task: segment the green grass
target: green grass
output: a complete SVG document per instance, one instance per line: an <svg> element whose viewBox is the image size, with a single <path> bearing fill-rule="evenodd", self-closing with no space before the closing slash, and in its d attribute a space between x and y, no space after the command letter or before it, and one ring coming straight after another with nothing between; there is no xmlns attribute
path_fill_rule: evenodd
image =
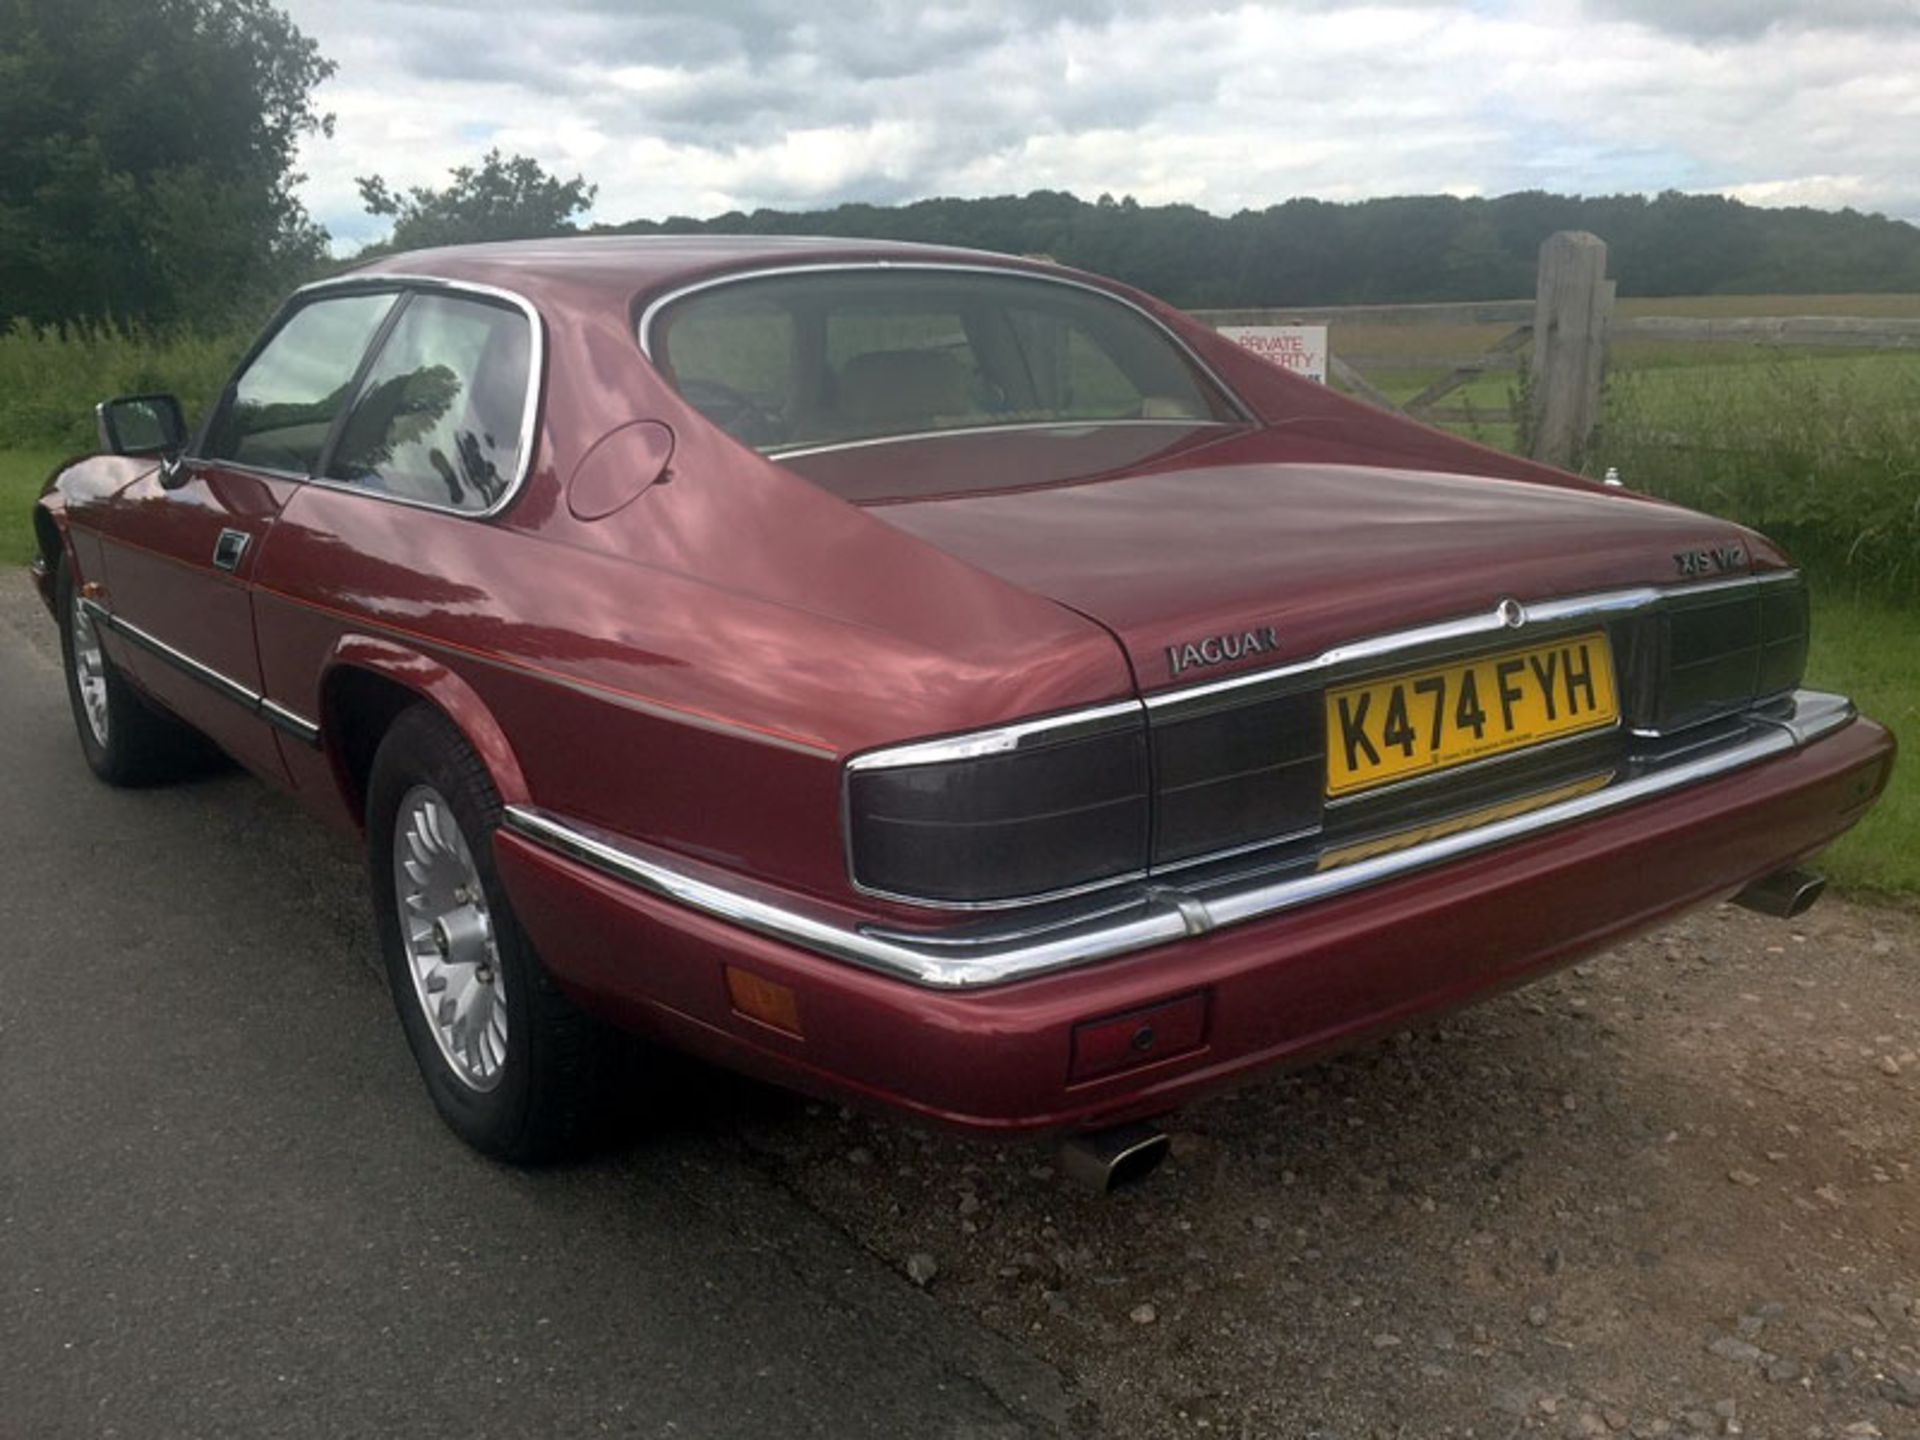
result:
<svg viewBox="0 0 1920 1440"><path fill-rule="evenodd" d="M1896 606L1879 601L1817 591L1813 611L1813 644L1808 677L1811 685L1849 695L1866 715L1882 723L1910 745L1920 742L1920 608ZM1820 865L1837 886L1849 892L1910 900L1920 896L1920 755L1910 750L1896 766L1892 781L1876 809L1830 850Z"/></svg>
<svg viewBox="0 0 1920 1440"><path fill-rule="evenodd" d="M1818 349L1633 340L1613 349L1602 424L1583 463L1590 474L1616 467L1629 486L1753 526L1786 546L1809 573L1834 584L1920 610L1920 352ZM1392 400L1403 403L1445 372L1418 363L1418 357L1484 351L1510 327L1336 326L1334 352L1377 357L1366 378ZM1920 295L1646 298L1621 302L1620 313L1720 317L1808 314L1920 316ZM1520 447L1513 412L1520 386L1515 372L1482 374L1439 402L1442 409L1473 411L1470 419L1445 422L1454 432L1501 449Z"/></svg>
<svg viewBox="0 0 1920 1440"><path fill-rule="evenodd" d="M52 468L74 452L69 449L28 449L24 450L0 450L0 566L24 565L32 559L36 550L31 524L32 506Z"/></svg>
<svg viewBox="0 0 1920 1440"><path fill-rule="evenodd" d="M1761 360L1619 370L1609 380L1605 419L1588 460L1589 471L1617 465L1627 485L1748 524L1786 546L1810 573L1847 590L1869 591L1908 607L1920 606L1920 353L1859 353L1833 356L1772 352Z"/></svg>
<svg viewBox="0 0 1920 1440"><path fill-rule="evenodd" d="M19 323L0 331L0 565L26 563L34 553L30 508L51 468L64 458L95 448L94 405L117 394L172 393L182 401L190 422L213 400L251 337L251 333L158 335L101 328L38 328Z"/></svg>
<svg viewBox="0 0 1920 1440"><path fill-rule="evenodd" d="M177 395L190 417L201 413L218 393L252 335L156 335L99 328L63 330L36 328L20 323L0 332L0 447L63 447L72 451L93 446L95 404L112 396L159 392Z"/></svg>

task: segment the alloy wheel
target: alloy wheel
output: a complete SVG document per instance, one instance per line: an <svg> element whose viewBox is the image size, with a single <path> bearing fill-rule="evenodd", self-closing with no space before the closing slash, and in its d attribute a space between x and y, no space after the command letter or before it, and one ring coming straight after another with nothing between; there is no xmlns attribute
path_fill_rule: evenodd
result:
<svg viewBox="0 0 1920 1440"><path fill-rule="evenodd" d="M456 1078L473 1091L490 1091L501 1082L509 1044L504 978L484 888L469 845L447 800L431 786L417 784L404 795L395 818L393 865L399 924L415 994L444 1060Z"/></svg>
<svg viewBox="0 0 1920 1440"><path fill-rule="evenodd" d="M106 663L95 622L84 601L76 597L73 603L71 626L71 662L85 720L96 744L104 750L109 740L109 707Z"/></svg>

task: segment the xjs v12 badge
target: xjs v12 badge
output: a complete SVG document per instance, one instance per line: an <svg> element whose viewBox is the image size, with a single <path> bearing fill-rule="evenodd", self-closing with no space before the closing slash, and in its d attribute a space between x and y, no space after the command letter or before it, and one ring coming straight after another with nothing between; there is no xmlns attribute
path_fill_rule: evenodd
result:
<svg viewBox="0 0 1920 1440"><path fill-rule="evenodd" d="M1686 577L1739 573L1745 570L1747 563L1745 547L1736 541L1716 546L1700 547L1676 552L1673 557L1680 574Z"/></svg>

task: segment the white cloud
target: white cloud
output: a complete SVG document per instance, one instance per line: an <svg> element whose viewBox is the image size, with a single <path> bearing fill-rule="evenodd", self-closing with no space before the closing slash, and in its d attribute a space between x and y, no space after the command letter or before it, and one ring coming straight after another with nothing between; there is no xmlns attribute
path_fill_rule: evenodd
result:
<svg viewBox="0 0 1920 1440"><path fill-rule="evenodd" d="M308 207L345 242L372 239L379 226L361 213L353 177L377 172L396 184L435 184L494 144L599 183L598 220L1050 188L1183 201L1224 213L1305 194L1338 199L1411 192L1722 190L1759 203L1845 204L1920 219L1920 8L1905 0L1396 0L1357 5L1318 0L1176 5L1172 0L967 0L936 6L900 0L836 7L753 0L565 0L538 10L497 0L458 5L401 0L288 0L289 9L341 69L318 98L339 116L334 138L313 137L303 152Z"/></svg>

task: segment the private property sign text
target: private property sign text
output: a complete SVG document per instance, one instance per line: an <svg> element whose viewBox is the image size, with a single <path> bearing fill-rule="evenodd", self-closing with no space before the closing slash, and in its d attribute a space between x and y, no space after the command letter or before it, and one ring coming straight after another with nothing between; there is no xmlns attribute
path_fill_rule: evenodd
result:
<svg viewBox="0 0 1920 1440"><path fill-rule="evenodd" d="M1327 381L1328 329L1323 325L1284 325L1280 326L1222 326L1220 333L1270 362L1321 383Z"/></svg>

